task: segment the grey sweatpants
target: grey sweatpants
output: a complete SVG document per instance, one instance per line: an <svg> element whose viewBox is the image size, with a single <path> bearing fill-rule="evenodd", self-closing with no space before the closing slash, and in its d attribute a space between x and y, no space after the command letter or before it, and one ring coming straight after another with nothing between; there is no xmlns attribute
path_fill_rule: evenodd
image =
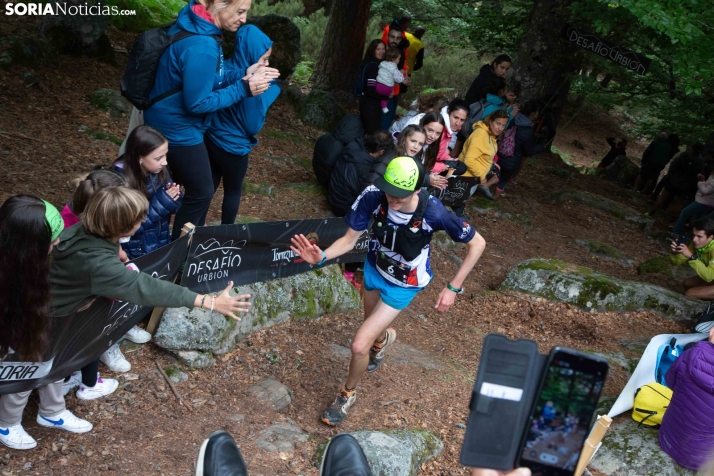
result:
<svg viewBox="0 0 714 476"><path fill-rule="evenodd" d="M32 390L13 394L7 394L0 396L0 428L7 428L21 423L23 411L27 403ZM64 397L62 393L63 380L41 387L37 389L40 397L39 412L40 415L50 418L57 416L66 409Z"/></svg>

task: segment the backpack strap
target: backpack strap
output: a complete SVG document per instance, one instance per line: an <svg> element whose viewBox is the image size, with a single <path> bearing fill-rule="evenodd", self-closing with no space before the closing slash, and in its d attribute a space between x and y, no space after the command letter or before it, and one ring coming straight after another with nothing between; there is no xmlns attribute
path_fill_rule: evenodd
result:
<svg viewBox="0 0 714 476"><path fill-rule="evenodd" d="M183 85L170 89L170 90L156 96L148 101L148 108L158 102L182 91ZM195 35L195 33L182 30L171 37L170 46L177 42ZM222 48L223 40L221 35L208 35L215 39L218 42L219 48ZM219 56L216 68L216 72L220 71L221 58L219 53ZM168 25L173 26L174 22Z"/></svg>
<svg viewBox="0 0 714 476"><path fill-rule="evenodd" d="M416 209L412 215L412 217L408 224L408 228L416 228L421 229L421 225L427 208L428 202L430 195L428 191L422 189L419 193L419 201Z"/></svg>

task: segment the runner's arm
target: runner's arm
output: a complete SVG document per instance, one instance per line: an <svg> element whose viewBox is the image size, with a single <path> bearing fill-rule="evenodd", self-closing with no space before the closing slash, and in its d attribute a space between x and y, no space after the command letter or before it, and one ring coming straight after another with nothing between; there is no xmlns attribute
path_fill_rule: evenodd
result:
<svg viewBox="0 0 714 476"><path fill-rule="evenodd" d="M485 240L480 234L476 233L472 239L467 244L469 248L461 266L456 274L449 283L453 288L461 288L464 281L480 258L485 248L486 244ZM443 312L449 309L453 304L455 299L456 293L445 287L439 295L435 307L438 311Z"/></svg>
<svg viewBox="0 0 714 476"><path fill-rule="evenodd" d="M303 234L294 236L291 240L292 242L291 249L307 262L311 264L317 264L323 260L323 251L317 245L310 243ZM362 232L349 228L347 232L330 246L324 250L324 254L327 260L333 259L343 255L352 250L357 242Z"/></svg>

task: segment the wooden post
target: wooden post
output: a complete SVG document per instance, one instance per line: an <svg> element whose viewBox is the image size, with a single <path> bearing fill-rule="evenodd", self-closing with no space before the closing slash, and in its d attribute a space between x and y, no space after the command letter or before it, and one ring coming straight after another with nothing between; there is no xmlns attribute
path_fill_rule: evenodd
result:
<svg viewBox="0 0 714 476"><path fill-rule="evenodd" d="M612 419L606 415L602 416L599 416L586 442L582 451L575 471L573 476L581 476L592 457L599 446L612 421Z"/></svg>
<svg viewBox="0 0 714 476"><path fill-rule="evenodd" d="M148 325L147 323L146 331L153 335L155 332L160 322L162 316L165 310L165 307L156 307L153 309ZM195 226L190 223L186 223L183 227L181 231L181 238L187 234L191 234L195 230ZM189 247L191 242L192 237L189 237Z"/></svg>

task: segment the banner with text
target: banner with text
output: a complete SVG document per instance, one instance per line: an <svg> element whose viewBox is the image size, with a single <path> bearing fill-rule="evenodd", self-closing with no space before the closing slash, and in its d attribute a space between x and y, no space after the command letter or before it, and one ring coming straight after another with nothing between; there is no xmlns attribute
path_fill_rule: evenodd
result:
<svg viewBox="0 0 714 476"><path fill-rule="evenodd" d="M347 224L343 218L328 218L275 222L265 222L197 228L193 236L181 282L185 286L199 293L217 292L225 288L230 280L237 286L286 277L309 271L316 267L305 262L290 249L292 237L300 233L323 250L347 232ZM369 232L365 231L352 251L325 264L356 262L364 261L368 247Z"/></svg>
<svg viewBox="0 0 714 476"><path fill-rule="evenodd" d="M0 363L0 394L14 393L28 390L60 380L93 361L151 312L152 308L121 301L98 297L93 302L90 300L79 303L75 310L63 316L53 318L51 335L52 341L45 362L25 362L13 361L13 353ZM181 265L185 262L189 237L185 236L167 246L132 261L141 271L159 279L173 281L178 275Z"/></svg>
<svg viewBox="0 0 714 476"><path fill-rule="evenodd" d="M576 45L611 61L621 65L632 71L642 75L645 75L652 61L643 55L614 44L594 34L586 32L572 25L566 25L563 31L563 35L566 40Z"/></svg>

